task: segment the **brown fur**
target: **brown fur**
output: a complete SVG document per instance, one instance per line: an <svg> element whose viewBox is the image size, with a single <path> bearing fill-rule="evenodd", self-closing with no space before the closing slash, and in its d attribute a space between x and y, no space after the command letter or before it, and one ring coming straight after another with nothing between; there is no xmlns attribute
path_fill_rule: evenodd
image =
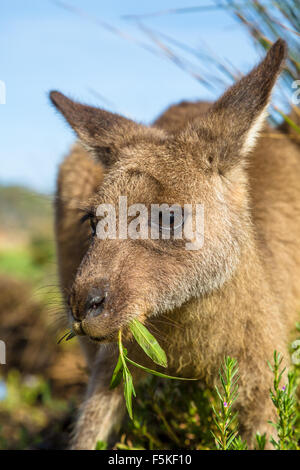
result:
<svg viewBox="0 0 300 470"><path fill-rule="evenodd" d="M131 341L126 328L131 318L137 317L156 333L168 356L168 373L189 377L202 377L210 386L216 380L218 368L226 354L238 358L240 373L240 392L237 404L242 434L250 444L254 431L270 431L267 421L275 418L268 391L271 384L271 375L266 364L276 348L286 356L289 332L295 321L300 299L299 281L300 269L300 171L299 148L284 133L279 140L270 137L269 130L265 128L265 137L260 138L253 153L247 156L254 145L254 130L262 118L285 54L285 43L280 40L272 48L263 62L229 90L215 103L183 103L171 107L149 128L107 112L73 102L57 92L52 92L51 99L75 130L88 153L78 144L60 168L58 184L56 229L62 290L70 293L68 313L70 320L81 325L82 340L91 370L90 386L75 430L73 448L93 448L97 439L107 440L120 422L124 409L121 387L109 392L108 385L117 355L115 340L117 330L123 329L131 358L147 364L135 342ZM86 224L80 226L77 207L86 207L93 212L101 202L118 203L118 195L127 195L129 203L203 203L205 208L205 238L203 248L197 251L187 251L180 240L86 240L90 230ZM86 310L86 297L95 288L108 292L102 315L88 316ZM103 339L97 343L89 341L88 337Z"/></svg>

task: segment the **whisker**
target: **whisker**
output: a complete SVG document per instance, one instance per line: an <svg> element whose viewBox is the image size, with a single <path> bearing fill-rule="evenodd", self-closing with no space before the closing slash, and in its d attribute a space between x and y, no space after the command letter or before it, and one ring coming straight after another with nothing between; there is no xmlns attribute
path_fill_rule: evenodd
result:
<svg viewBox="0 0 300 470"><path fill-rule="evenodd" d="M157 323L161 323L168 326L178 328L182 330L185 328L179 323L174 321L157 318L155 318L155 320Z"/></svg>
<svg viewBox="0 0 300 470"><path fill-rule="evenodd" d="M152 324L147 323L147 327L148 329L155 337L164 341L167 337L167 335Z"/></svg>

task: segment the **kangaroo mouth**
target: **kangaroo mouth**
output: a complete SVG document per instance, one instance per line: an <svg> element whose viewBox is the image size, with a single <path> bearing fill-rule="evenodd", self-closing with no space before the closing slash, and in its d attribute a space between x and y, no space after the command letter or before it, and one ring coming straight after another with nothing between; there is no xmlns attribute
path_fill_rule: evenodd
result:
<svg viewBox="0 0 300 470"><path fill-rule="evenodd" d="M82 322L80 321L76 321L72 324L72 328L75 334L81 336L85 336L86 334L84 330L83 331Z"/></svg>
<svg viewBox="0 0 300 470"><path fill-rule="evenodd" d="M84 328L84 321L75 321L72 326L72 328L75 334L79 336L87 336L93 341L97 342L112 341L117 333L118 332L114 331L106 335L97 336L93 336L92 334L86 332Z"/></svg>

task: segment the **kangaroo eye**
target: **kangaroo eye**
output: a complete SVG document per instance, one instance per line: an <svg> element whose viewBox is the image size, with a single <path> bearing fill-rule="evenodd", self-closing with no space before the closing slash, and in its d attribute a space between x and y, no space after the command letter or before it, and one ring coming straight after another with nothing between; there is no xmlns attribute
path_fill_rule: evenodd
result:
<svg viewBox="0 0 300 470"><path fill-rule="evenodd" d="M90 221L90 224L92 232L92 236L94 236L96 235L97 221L97 220L94 214L92 213L87 213L81 218L80 222L83 223L88 220Z"/></svg>

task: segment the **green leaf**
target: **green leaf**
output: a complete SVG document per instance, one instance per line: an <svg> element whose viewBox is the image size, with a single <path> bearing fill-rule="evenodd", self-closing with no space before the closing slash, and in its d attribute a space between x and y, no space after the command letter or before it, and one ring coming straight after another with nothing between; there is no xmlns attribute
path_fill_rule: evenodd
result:
<svg viewBox="0 0 300 470"><path fill-rule="evenodd" d="M155 363L164 367L167 367L167 361L166 354L152 334L148 330L142 323L135 319L130 323L130 329L135 339L144 351Z"/></svg>
<svg viewBox="0 0 300 470"><path fill-rule="evenodd" d="M73 332L69 332L71 333L67 336L66 341L68 341L72 339L72 338L76 336L77 335Z"/></svg>
<svg viewBox="0 0 300 470"><path fill-rule="evenodd" d="M127 349L123 347L122 340L122 333L120 329L118 337L119 356L117 364L114 370L110 385L111 389L117 386L120 382L123 375L124 394L126 405L130 418L133 419L132 404L132 396L136 396L131 373L127 365L127 361L133 365L147 372L160 377L179 380L199 380L196 378L190 378L174 377L152 370L137 363L128 358L127 353ZM140 322L135 321L133 328L135 332L137 341L141 341L144 346L143 348L148 355L151 357L153 356L153 349L155 352L156 363L159 358L158 364L162 365L163 364L168 365L164 351L160 347L156 340ZM152 354L152 356L149 353L149 348ZM144 347L148 347L147 352Z"/></svg>
<svg viewBox="0 0 300 470"><path fill-rule="evenodd" d="M69 331L63 335L58 341L57 344L60 344L63 340L64 339L68 336L69 336L71 332Z"/></svg>
<svg viewBox="0 0 300 470"><path fill-rule="evenodd" d="M118 361L113 373L112 378L110 384L110 389L114 389L116 387L120 384L122 378L123 368L123 363L121 355L119 355Z"/></svg>
<svg viewBox="0 0 300 470"><path fill-rule="evenodd" d="M288 116L276 107L275 108L276 110L283 118L296 132L300 134L300 127Z"/></svg>
<svg viewBox="0 0 300 470"><path fill-rule="evenodd" d="M266 442L266 433L262 434L264 435L259 435L261 434L257 432L255 438L256 436L256 441L258 445L258 450L265 450Z"/></svg>
<svg viewBox="0 0 300 470"><path fill-rule="evenodd" d="M233 441L237 436L238 434L237 432L233 432L227 441L226 445L228 450L229 448L230 450L231 445Z"/></svg>
<svg viewBox="0 0 300 470"><path fill-rule="evenodd" d="M103 441L97 441L95 448L95 450L106 450L107 448L107 443Z"/></svg>
<svg viewBox="0 0 300 470"><path fill-rule="evenodd" d="M126 366L123 370L124 390L125 402L126 400L126 405L130 418L133 419L132 404L132 395L136 396L134 388L131 374L128 368Z"/></svg>
<svg viewBox="0 0 300 470"><path fill-rule="evenodd" d="M126 360L133 365L147 372L160 377L177 380L184 380L191 381L200 380L197 378L186 378L170 376L159 372L148 368L141 365L135 362L128 357L126 357Z"/></svg>

